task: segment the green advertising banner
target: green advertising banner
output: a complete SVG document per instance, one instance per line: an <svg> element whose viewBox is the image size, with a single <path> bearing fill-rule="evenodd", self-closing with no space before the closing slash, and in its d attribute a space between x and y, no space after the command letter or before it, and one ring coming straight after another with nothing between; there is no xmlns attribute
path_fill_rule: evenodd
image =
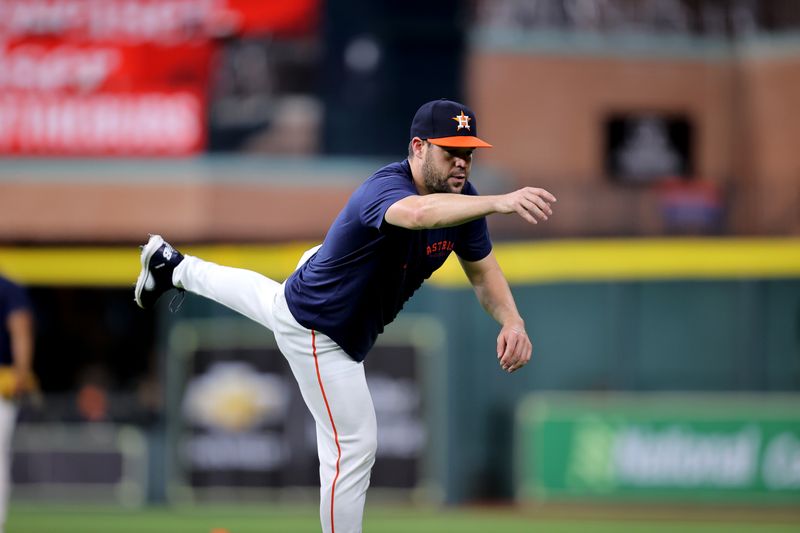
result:
<svg viewBox="0 0 800 533"><path fill-rule="evenodd" d="M602 394L537 393L528 396L520 405L517 420L517 494L522 499L588 499L668 501L749 502L800 503L800 395L680 394Z"/></svg>

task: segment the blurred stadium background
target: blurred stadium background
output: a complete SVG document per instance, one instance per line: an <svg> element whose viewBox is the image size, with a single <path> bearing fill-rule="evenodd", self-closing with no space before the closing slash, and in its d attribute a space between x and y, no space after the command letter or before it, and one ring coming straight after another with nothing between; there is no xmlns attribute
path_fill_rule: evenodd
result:
<svg viewBox="0 0 800 533"><path fill-rule="evenodd" d="M450 264L426 284L365 363L379 418L379 451L366 513L371 531L797 531L800 520L800 4L792 0L347 0L0 0L0 272L29 286L37 318L36 370L44 390L44 405L24 403L14 442L11 533L77 531L307 531L316 528L317 469L312 423L270 334L214 305L189 295L179 314L140 312L131 301L140 244L149 232L160 232L188 252L283 279L309 244L318 242L350 192L379 165L405 157L410 118L422 102L444 96L468 102L481 117L481 135L496 146L477 157L472 179L483 194L529 185L545 186L559 198L556 217L533 228L512 217L490 219L496 249L534 340L534 362L512 377L497 370L493 355L496 327L481 311L457 265Z"/></svg>

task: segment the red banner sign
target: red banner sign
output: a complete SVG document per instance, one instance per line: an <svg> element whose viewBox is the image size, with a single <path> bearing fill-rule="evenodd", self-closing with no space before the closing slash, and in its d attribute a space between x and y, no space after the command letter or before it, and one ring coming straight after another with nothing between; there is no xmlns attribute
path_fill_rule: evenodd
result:
<svg viewBox="0 0 800 533"><path fill-rule="evenodd" d="M86 94L97 92L143 91L185 88L195 90L204 89L207 83L214 49L212 43L204 42L166 47L151 44L134 46L117 46L98 44L75 44L49 39L45 40L26 40L4 46L0 43L0 91Z"/></svg>
<svg viewBox="0 0 800 533"><path fill-rule="evenodd" d="M89 155L177 155L195 153L202 149L205 136L202 99L200 95L187 92L151 92L147 93L103 93L85 96L0 95L0 151L6 153L29 154Z"/></svg>
<svg viewBox="0 0 800 533"><path fill-rule="evenodd" d="M3 0L0 4L0 34L8 38L54 36L75 42L158 43L169 45L192 40L201 40L229 33L240 34L267 33L310 33L317 25L320 0Z"/></svg>
<svg viewBox="0 0 800 533"><path fill-rule="evenodd" d="M213 59L220 36L249 34L306 35L315 30L320 0L106 0L0 0L0 153L15 154L86 155L177 155L201 152L206 144L205 109Z"/></svg>

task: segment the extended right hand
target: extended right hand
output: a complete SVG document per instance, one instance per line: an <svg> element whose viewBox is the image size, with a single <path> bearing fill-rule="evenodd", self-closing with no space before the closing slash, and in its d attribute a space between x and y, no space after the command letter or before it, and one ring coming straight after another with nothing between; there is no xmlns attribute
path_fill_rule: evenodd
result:
<svg viewBox="0 0 800 533"><path fill-rule="evenodd" d="M506 214L515 213L530 223L537 224L539 220L546 221L553 213L551 205L557 201L555 197L545 189L533 187L525 187L507 194L498 196L497 212Z"/></svg>

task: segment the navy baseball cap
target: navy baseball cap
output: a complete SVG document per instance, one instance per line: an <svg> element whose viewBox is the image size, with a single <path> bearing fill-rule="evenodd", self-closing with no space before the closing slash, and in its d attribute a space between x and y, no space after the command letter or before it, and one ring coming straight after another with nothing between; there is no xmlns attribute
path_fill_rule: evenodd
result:
<svg viewBox="0 0 800 533"><path fill-rule="evenodd" d="M417 137L442 147L463 147L467 148L490 147L493 146L477 137L477 121L473 112L466 106L457 102L445 99L440 99L425 103L417 111L412 122L410 133L411 138Z"/></svg>

